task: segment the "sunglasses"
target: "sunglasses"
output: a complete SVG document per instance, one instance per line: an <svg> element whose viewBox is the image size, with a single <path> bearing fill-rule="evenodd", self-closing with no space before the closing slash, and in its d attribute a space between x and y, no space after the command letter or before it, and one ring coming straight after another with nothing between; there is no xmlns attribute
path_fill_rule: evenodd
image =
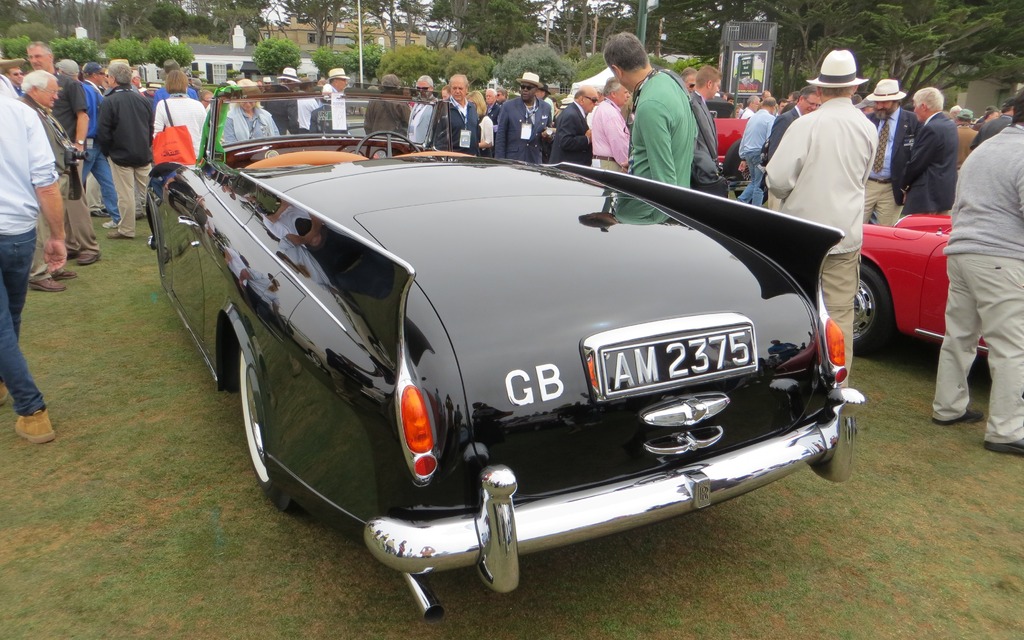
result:
<svg viewBox="0 0 1024 640"><path fill-rule="evenodd" d="M692 83L688 84L688 86L689 89L693 89L697 86L696 85L695 83Z"/></svg>
<svg viewBox="0 0 1024 640"><path fill-rule="evenodd" d="M537 89L538 88L533 85L523 84L519 86L522 91L532 91Z"/></svg>
<svg viewBox="0 0 1024 640"><path fill-rule="evenodd" d="M423 86L417 86L416 89L420 91L430 91L432 90L431 87Z"/></svg>
<svg viewBox="0 0 1024 640"><path fill-rule="evenodd" d="M598 103L599 99L594 97L584 96L583 97L589 100L594 104Z"/></svg>

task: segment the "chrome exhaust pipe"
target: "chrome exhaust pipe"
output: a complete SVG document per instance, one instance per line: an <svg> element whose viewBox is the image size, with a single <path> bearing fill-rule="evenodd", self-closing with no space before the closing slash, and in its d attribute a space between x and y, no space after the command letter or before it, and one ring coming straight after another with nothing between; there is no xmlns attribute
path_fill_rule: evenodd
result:
<svg viewBox="0 0 1024 640"><path fill-rule="evenodd" d="M425 622L432 623L440 622L443 618L444 614L444 609L434 594L427 581L426 574L419 574L415 575L404 573L402 575L414 597L416 604L419 608Z"/></svg>

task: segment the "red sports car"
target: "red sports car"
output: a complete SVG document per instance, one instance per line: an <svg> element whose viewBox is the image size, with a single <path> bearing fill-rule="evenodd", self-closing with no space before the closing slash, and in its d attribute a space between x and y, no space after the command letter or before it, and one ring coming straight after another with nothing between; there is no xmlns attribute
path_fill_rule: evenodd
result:
<svg viewBox="0 0 1024 640"><path fill-rule="evenodd" d="M865 225L859 292L855 300L854 345L855 353L863 355L882 348L896 331L940 344L944 334L944 314L948 288L945 249L951 227L950 216L917 214L904 217L893 227Z"/></svg>

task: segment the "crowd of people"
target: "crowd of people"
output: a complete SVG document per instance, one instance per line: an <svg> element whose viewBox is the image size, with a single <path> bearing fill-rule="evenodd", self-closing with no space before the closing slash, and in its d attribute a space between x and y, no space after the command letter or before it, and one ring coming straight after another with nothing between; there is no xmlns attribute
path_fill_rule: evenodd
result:
<svg viewBox="0 0 1024 640"><path fill-rule="evenodd" d="M863 224L894 225L901 216L914 213L952 214L953 230L948 244L950 289L933 420L943 425L980 421L984 416L968 407L967 373L982 333L988 346L993 385L985 447L998 451L1024 454L1024 261L1024 166L1023 93L978 117L960 106L945 111L942 91L930 86L916 91L909 102L897 79L882 79L863 100L856 92L867 80L858 77L856 59L849 50L830 52L809 85L776 101L769 90L750 98L735 116L747 121L738 150L751 178L738 200L841 229L846 235L827 255L821 274L825 307L844 332L847 368L852 360L854 300L858 287ZM3 243L18 242L17 265L4 265L4 274L25 272L27 289L62 292L78 274L64 267L68 258L85 267L102 257L89 214L107 216L108 240L132 240L153 161L152 139L167 127L186 126L197 155L210 94L169 60L165 65L165 86L147 92L127 61L79 65L69 60L56 61L45 42L29 45L27 60L0 60L0 93L4 110L32 125L1 133L5 149L29 145L20 137L45 138L52 157L2 165L8 183L19 186L0 200L0 235ZM728 198L730 185L719 164L716 116L733 115L732 98L722 91L722 74L711 65L676 73L653 67L642 43L633 34L621 33L608 38L602 54L613 76L601 88L583 85L556 105L539 75L527 70L517 79L519 94L512 96L502 86L473 92L466 76L457 73L439 91L447 113L439 124L426 106L437 103L433 78L420 76L411 101L371 101L363 119L367 131L394 131L422 144L434 123L433 142L455 152L537 164L566 162L599 167ZM332 132L331 101L344 95L349 79L343 69L331 69L322 82L323 99L270 102L240 101L225 120L224 142L289 132ZM19 434L36 443L53 437L41 398L21 360L2 357L0 373L14 394ZM0 341L16 350L18 324L25 295L20 284L5 282L9 304L0 323ZM283 90L300 79L287 67L266 91ZM400 93L400 79L390 74L379 81L381 93ZM34 249L27 257L24 243L31 235ZM239 86L258 86L262 81L240 80Z"/></svg>

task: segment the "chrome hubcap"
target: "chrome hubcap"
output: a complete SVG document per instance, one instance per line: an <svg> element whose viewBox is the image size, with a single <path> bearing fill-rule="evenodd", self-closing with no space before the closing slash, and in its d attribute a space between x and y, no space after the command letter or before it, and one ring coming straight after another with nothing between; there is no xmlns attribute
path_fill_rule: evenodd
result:
<svg viewBox="0 0 1024 640"><path fill-rule="evenodd" d="M860 281L858 284L858 289L854 299L854 311L853 328L854 336L857 337L868 331L874 319L876 303L873 293Z"/></svg>

